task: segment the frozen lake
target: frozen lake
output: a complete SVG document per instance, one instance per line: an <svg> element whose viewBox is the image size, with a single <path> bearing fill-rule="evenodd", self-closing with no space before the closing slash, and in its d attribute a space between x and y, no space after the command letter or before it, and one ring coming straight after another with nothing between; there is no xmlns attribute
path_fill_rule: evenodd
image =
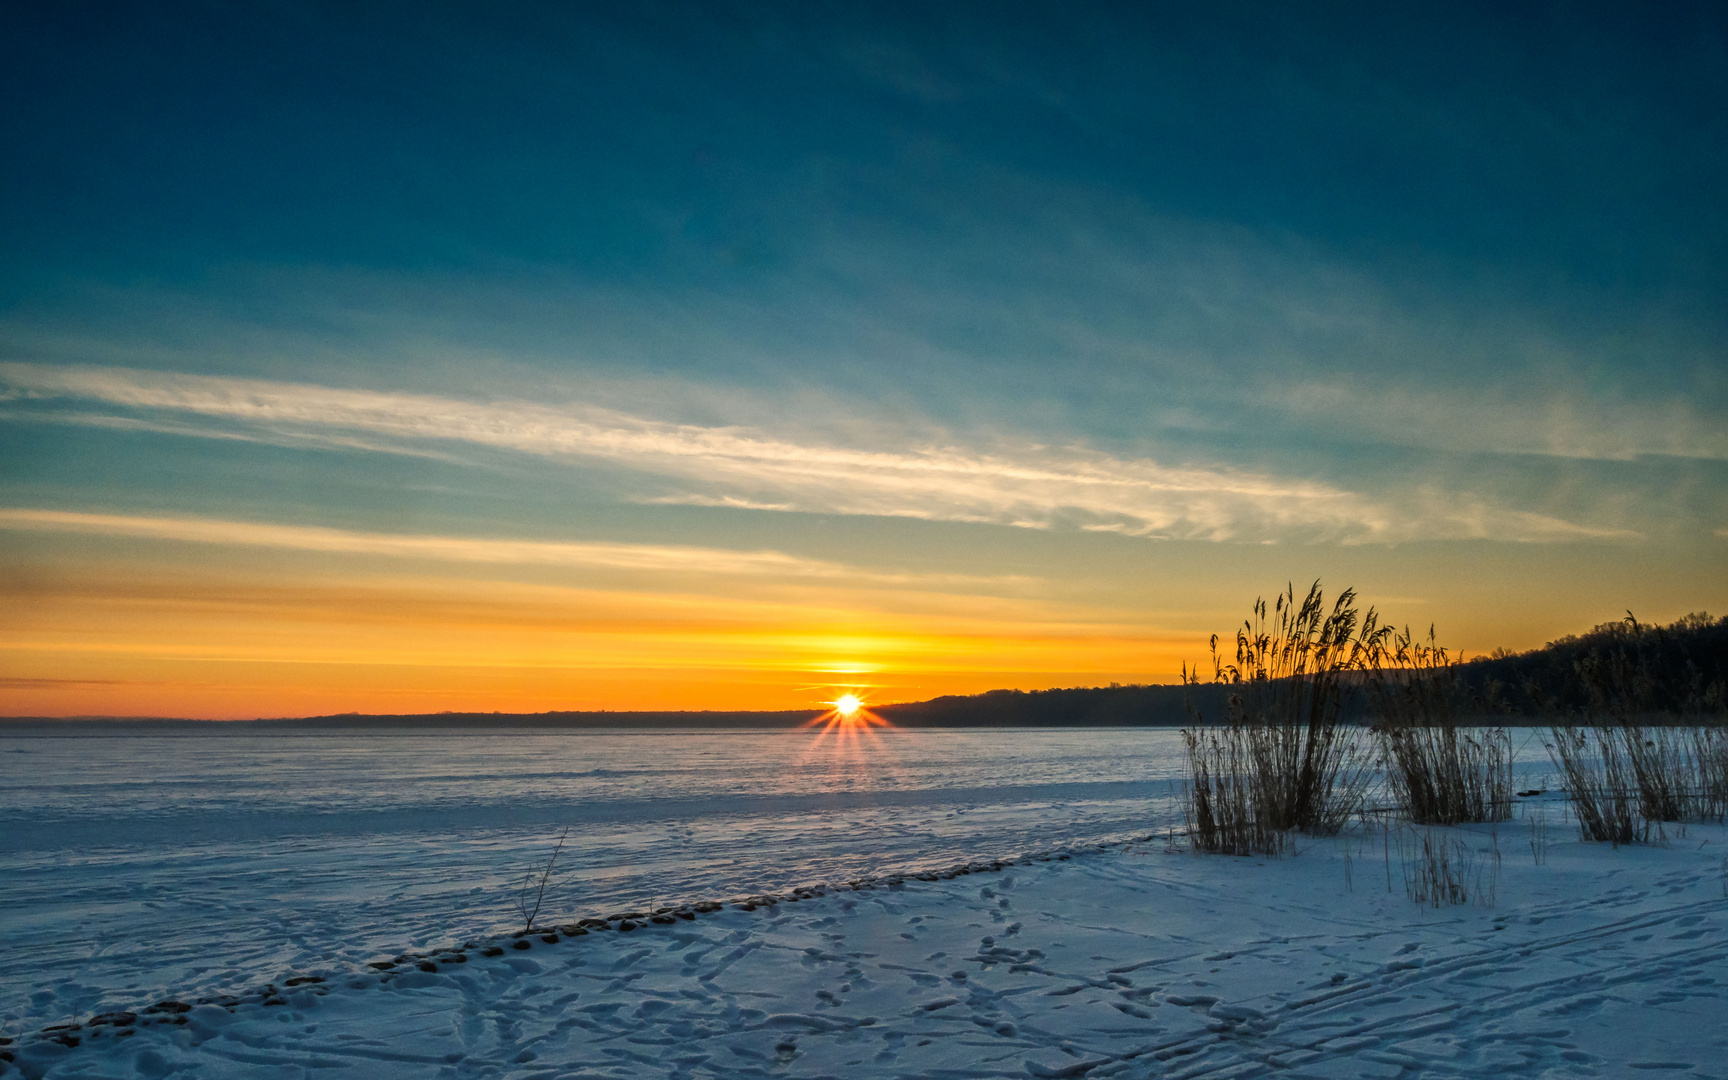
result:
<svg viewBox="0 0 1728 1080"><path fill-rule="evenodd" d="M341 966L512 926L515 882L571 827L560 868L569 872L547 907L553 919L665 902L732 896L1162 831L1181 819L1174 791L1183 767L1179 734L1167 729L891 731L819 736L811 732L382 732L233 734L7 734L0 741L0 1025L7 1033L156 998L253 985L293 968ZM1548 767L1540 745L1522 731L1513 735L1534 784Z"/></svg>
<svg viewBox="0 0 1728 1080"><path fill-rule="evenodd" d="M1164 730L866 732L846 737L799 732L536 733L532 732L12 735L0 739L0 908L5 913L0 973L0 1023L9 1030L88 1013L101 1004L249 983L295 966L352 961L510 925L514 883L571 826L561 865L570 875L549 904L554 917L669 900L716 898L1118 836L1169 824L1180 749L1177 733Z"/></svg>

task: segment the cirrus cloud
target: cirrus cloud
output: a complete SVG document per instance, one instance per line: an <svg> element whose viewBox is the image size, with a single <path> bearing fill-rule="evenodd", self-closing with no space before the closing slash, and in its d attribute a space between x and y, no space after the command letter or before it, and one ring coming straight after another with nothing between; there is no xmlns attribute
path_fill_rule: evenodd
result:
<svg viewBox="0 0 1728 1080"><path fill-rule="evenodd" d="M1038 528L1069 528L1173 539L1263 542L1306 540L1363 543L1476 538L1529 541L1625 538L1636 534L1499 506L1453 493L1421 489L1394 503L1321 482L1216 466L1174 465L1071 447L1029 446L1005 450L939 445L885 448L828 445L752 428L674 423L579 403L557 406L509 401L479 402L426 395L117 368L0 364L0 383L27 414L74 423L158 423L172 432L233 438L236 431L275 441L315 442L351 452L442 453L463 445L589 466L609 466L659 478L659 490L639 493L640 501L734 506L765 510L908 517ZM65 399L125 410L119 415L56 409Z"/></svg>

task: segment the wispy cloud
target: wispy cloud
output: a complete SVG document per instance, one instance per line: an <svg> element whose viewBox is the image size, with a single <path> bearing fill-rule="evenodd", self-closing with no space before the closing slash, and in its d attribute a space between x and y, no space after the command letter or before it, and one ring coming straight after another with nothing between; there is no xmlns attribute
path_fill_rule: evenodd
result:
<svg viewBox="0 0 1728 1080"><path fill-rule="evenodd" d="M1226 468L1165 465L1151 459L1117 457L1077 447L982 451L952 446L870 449L794 440L757 429L672 423L581 404L556 408L519 402L480 402L259 380L101 368L3 364L0 377L14 399L73 399L152 414L192 415L285 438L317 439L342 448L424 453L428 446L462 444L573 462L604 463L666 478L680 490L643 493L643 500L988 523L1038 528L1075 527L1154 537L1203 540L1388 542L1423 539L1485 538L1538 541L1631 535L1435 492L1420 492L1397 506L1319 482Z"/></svg>
<svg viewBox="0 0 1728 1080"><path fill-rule="evenodd" d="M777 578L840 579L894 585L927 586L1025 583L1027 578L929 574L887 573L773 551L740 551L693 546L582 542L560 542L385 533L192 517L164 517L100 514L26 508L0 508L0 529L81 533L159 540L444 561L753 576Z"/></svg>
<svg viewBox="0 0 1728 1080"><path fill-rule="evenodd" d="M1728 431L1694 400L1678 395L1664 400L1634 400L1623 397L1590 396L1565 387L1544 387L1541 392L1484 383L1468 393L1458 388L1426 389L1405 385L1375 385L1372 379L1315 378L1276 386L1262 396L1259 405L1315 426L1354 432L1360 437L1391 444L1477 454L1521 454L1565 458L1630 461L1648 455L1728 461Z"/></svg>

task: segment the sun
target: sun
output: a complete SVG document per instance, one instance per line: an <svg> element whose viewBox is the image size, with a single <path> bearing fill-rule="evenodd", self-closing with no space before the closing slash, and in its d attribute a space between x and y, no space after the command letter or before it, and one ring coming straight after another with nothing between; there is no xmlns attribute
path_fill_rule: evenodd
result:
<svg viewBox="0 0 1728 1080"><path fill-rule="evenodd" d="M844 719L853 719L863 707L863 702L857 695L848 693L840 696L833 702L836 712Z"/></svg>

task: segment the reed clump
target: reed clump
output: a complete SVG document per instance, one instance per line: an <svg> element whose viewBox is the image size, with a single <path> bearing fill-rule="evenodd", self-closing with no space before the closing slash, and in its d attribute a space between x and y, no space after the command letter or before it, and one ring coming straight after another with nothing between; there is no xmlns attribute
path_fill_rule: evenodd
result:
<svg viewBox="0 0 1728 1080"><path fill-rule="evenodd" d="M1456 707L1459 698L1458 661L1437 644L1432 626L1426 641L1415 639L1408 629L1392 634L1386 647L1376 650L1367 682L1376 719L1373 729L1388 785L1402 813L1416 824L1442 825L1509 820L1512 810L1512 753L1506 728L1473 729L1459 725Z"/></svg>
<svg viewBox="0 0 1728 1080"><path fill-rule="evenodd" d="M1697 807L1700 820L1722 822L1728 819L1728 727L1718 725L1694 728L1690 734L1690 747L1695 763L1698 791Z"/></svg>
<svg viewBox="0 0 1728 1080"><path fill-rule="evenodd" d="M1373 608L1360 612L1353 589L1345 589L1328 608L1318 580L1299 602L1291 586L1270 605L1257 598L1251 615L1237 631L1233 663L1220 657L1217 635L1212 638L1213 681L1229 688L1225 724L1210 729L1197 709L1189 707L1196 724L1183 732L1190 770L1187 814L1192 842L1198 851L1234 854L1274 854L1283 848L1284 834L1294 829L1327 836L1338 832L1361 803L1373 776L1373 755L1361 729L1343 722L1345 697L1356 689L1387 637ZM1198 684L1198 674L1184 670L1184 682Z"/></svg>
<svg viewBox="0 0 1728 1080"><path fill-rule="evenodd" d="M1410 831L1408 837L1400 827L1397 842L1406 894L1414 902L1435 907L1476 903L1491 907L1496 898L1501 859L1497 843L1488 859L1482 860L1458 837L1443 835L1436 837L1431 830Z"/></svg>
<svg viewBox="0 0 1728 1080"><path fill-rule="evenodd" d="M1553 761L1562 773L1582 839L1628 845L1648 837L1648 820L1640 820L1627 757L1613 727L1551 727L1549 741L1545 744Z"/></svg>
<svg viewBox="0 0 1728 1080"><path fill-rule="evenodd" d="M1247 740L1217 729L1185 729L1183 733L1191 774L1184 817L1187 834L1195 848L1209 853L1245 856L1276 856L1287 846L1286 834L1270 825L1270 815L1260 812L1261 797L1253 763L1248 752Z"/></svg>
<svg viewBox="0 0 1728 1080"><path fill-rule="evenodd" d="M1707 617L1698 615L1669 628L1643 626L1629 613L1623 623L1603 625L1592 632L1592 645L1574 659L1573 670L1586 702L1574 712L1551 697L1547 709L1562 718L1577 715L1586 723L1551 726L1548 752L1565 776L1583 838L1621 844L1648 839L1652 825L1671 822L1722 821L1728 814L1728 738L1719 684L1706 682L1695 661L1687 659L1689 677L1682 679L1662 667L1674 650L1666 646L1672 631L1713 629ZM1682 713L1710 723L1681 727L1671 705L1682 701ZM1540 697L1533 686L1529 696Z"/></svg>
<svg viewBox="0 0 1728 1080"><path fill-rule="evenodd" d="M1702 787L1687 731L1669 727L1648 727L1628 720L1610 731L1610 736L1622 746L1637 794L1638 812L1646 821L1679 822L1700 820Z"/></svg>
<svg viewBox="0 0 1728 1080"><path fill-rule="evenodd" d="M1655 823L1721 822L1728 817L1728 729L1721 726L1656 726L1629 719L1616 723L1551 727L1546 747L1565 779L1582 838L1599 842L1628 843L1646 840Z"/></svg>

